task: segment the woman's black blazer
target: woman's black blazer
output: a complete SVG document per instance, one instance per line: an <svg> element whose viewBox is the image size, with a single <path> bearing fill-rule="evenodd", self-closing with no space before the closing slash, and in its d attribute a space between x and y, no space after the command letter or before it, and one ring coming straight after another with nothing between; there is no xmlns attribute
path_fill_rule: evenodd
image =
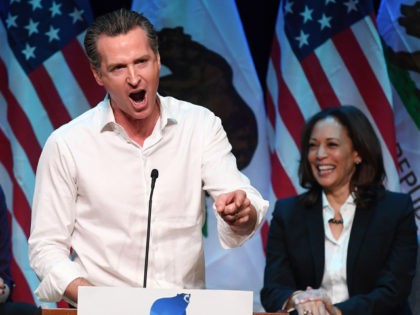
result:
<svg viewBox="0 0 420 315"><path fill-rule="evenodd" d="M407 300L416 268L417 242L417 232L412 201L408 195L386 191L384 195L371 209L356 209L348 247L347 264L347 280L350 299L337 304L345 315L387 315L412 315ZM304 290L308 286L315 288L320 287L324 271L324 246L325 242L321 200L313 207L305 207L300 196L279 200L276 203L269 231L266 252L267 256L264 277L264 285L261 291L261 301L266 311L273 312L279 310L293 291Z"/></svg>

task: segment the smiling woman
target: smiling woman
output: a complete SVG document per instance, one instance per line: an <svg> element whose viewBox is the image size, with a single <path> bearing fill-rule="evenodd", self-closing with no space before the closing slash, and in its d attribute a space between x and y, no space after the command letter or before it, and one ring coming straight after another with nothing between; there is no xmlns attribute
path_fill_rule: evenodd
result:
<svg viewBox="0 0 420 315"><path fill-rule="evenodd" d="M339 107L333 107L322 111L313 116L306 124L302 132L301 143L301 161L299 167L299 177L301 185L309 190L307 200L308 204L313 204L320 199L320 192L324 191L328 195L332 192L335 197L341 192L340 196L347 196L351 193L355 195L360 206L369 207L375 196L378 188L383 188L383 182L386 176L380 144L379 140L368 119L360 110L352 106L343 106ZM322 149L317 149L320 145Z"/></svg>
<svg viewBox="0 0 420 315"><path fill-rule="evenodd" d="M331 194L337 198L341 197L346 199L349 193L350 189L349 185L352 177L356 169L356 165L360 164L361 159L358 153L355 149L346 129L336 118L330 116L318 121L313 127L309 142L308 160L310 164L313 176L317 182L323 189L327 195Z"/></svg>
<svg viewBox="0 0 420 315"><path fill-rule="evenodd" d="M369 121L361 111L352 105L327 108L316 114L305 124L301 139L301 159L299 167L300 184L308 191L301 195L277 201L270 226L266 254L266 265L261 299L266 311L275 311L284 308L301 314L323 314L408 315L412 314L407 302L416 267L417 240L413 206L410 196L385 190L383 185L385 174L380 143Z"/></svg>

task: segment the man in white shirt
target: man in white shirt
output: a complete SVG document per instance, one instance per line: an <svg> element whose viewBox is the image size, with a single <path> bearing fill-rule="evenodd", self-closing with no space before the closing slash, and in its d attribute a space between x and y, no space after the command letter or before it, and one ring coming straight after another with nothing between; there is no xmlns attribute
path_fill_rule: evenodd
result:
<svg viewBox="0 0 420 315"><path fill-rule="evenodd" d="M58 129L49 137L41 155L36 176L31 234L29 240L29 257L31 265L42 281L35 294L43 301L57 301L64 298L76 304L78 287L89 285L116 286L142 286L145 282L146 235L150 232L150 247L147 280L147 287L176 288L204 288L204 263L202 229L205 219L204 190L215 200L214 208L218 221L219 238L224 248L239 246L252 236L267 211L268 204L250 184L248 179L239 171L229 143L219 118L205 108L169 97L162 97L157 92L159 79L160 61L156 31L147 19L138 13L122 9L98 18L88 30L85 39L85 46L93 74L98 84L106 88L109 97L84 114ZM151 195L151 174L154 169L159 171L154 190L151 217L148 212ZM150 231L147 223L150 218Z"/></svg>

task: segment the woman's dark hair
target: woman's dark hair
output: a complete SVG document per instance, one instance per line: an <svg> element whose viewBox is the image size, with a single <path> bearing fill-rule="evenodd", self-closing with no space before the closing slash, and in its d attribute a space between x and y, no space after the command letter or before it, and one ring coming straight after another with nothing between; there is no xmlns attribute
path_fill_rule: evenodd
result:
<svg viewBox="0 0 420 315"><path fill-rule="evenodd" d="M101 61L100 56L97 50L97 41L99 36L103 34L109 36L115 36L127 33L136 27L139 27L144 30L148 38L151 48L156 56L158 53L158 36L154 27L146 17L140 13L123 8L105 14L97 18L88 28L84 40L84 45L86 53L90 63L94 66L95 69L99 69Z"/></svg>
<svg viewBox="0 0 420 315"><path fill-rule="evenodd" d="M380 142L371 124L365 115L356 107L349 105L333 107L322 110L310 118L304 126L301 137L301 158L299 166L299 178L301 186L309 190L303 197L306 205L314 205L320 197L322 188L315 179L308 159L309 143L314 126L319 121L329 117L335 118L346 130L354 148L362 159L361 163L356 165L356 169L350 181L350 190L355 196L355 202L358 207L369 207L375 202L381 192L384 188L383 183L386 176Z"/></svg>

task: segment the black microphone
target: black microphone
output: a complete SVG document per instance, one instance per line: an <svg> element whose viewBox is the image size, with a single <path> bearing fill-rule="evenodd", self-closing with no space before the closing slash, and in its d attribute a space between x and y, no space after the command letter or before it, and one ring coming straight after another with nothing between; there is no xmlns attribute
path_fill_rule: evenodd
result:
<svg viewBox="0 0 420 315"><path fill-rule="evenodd" d="M151 217L152 203L152 198L156 180L158 178L159 174L157 169L153 169L151 172L151 180L152 178L151 185L151 190L149 199L148 216L147 231L146 242L145 259L144 272L143 287L146 288L147 280L148 259L149 250L150 234Z"/></svg>

